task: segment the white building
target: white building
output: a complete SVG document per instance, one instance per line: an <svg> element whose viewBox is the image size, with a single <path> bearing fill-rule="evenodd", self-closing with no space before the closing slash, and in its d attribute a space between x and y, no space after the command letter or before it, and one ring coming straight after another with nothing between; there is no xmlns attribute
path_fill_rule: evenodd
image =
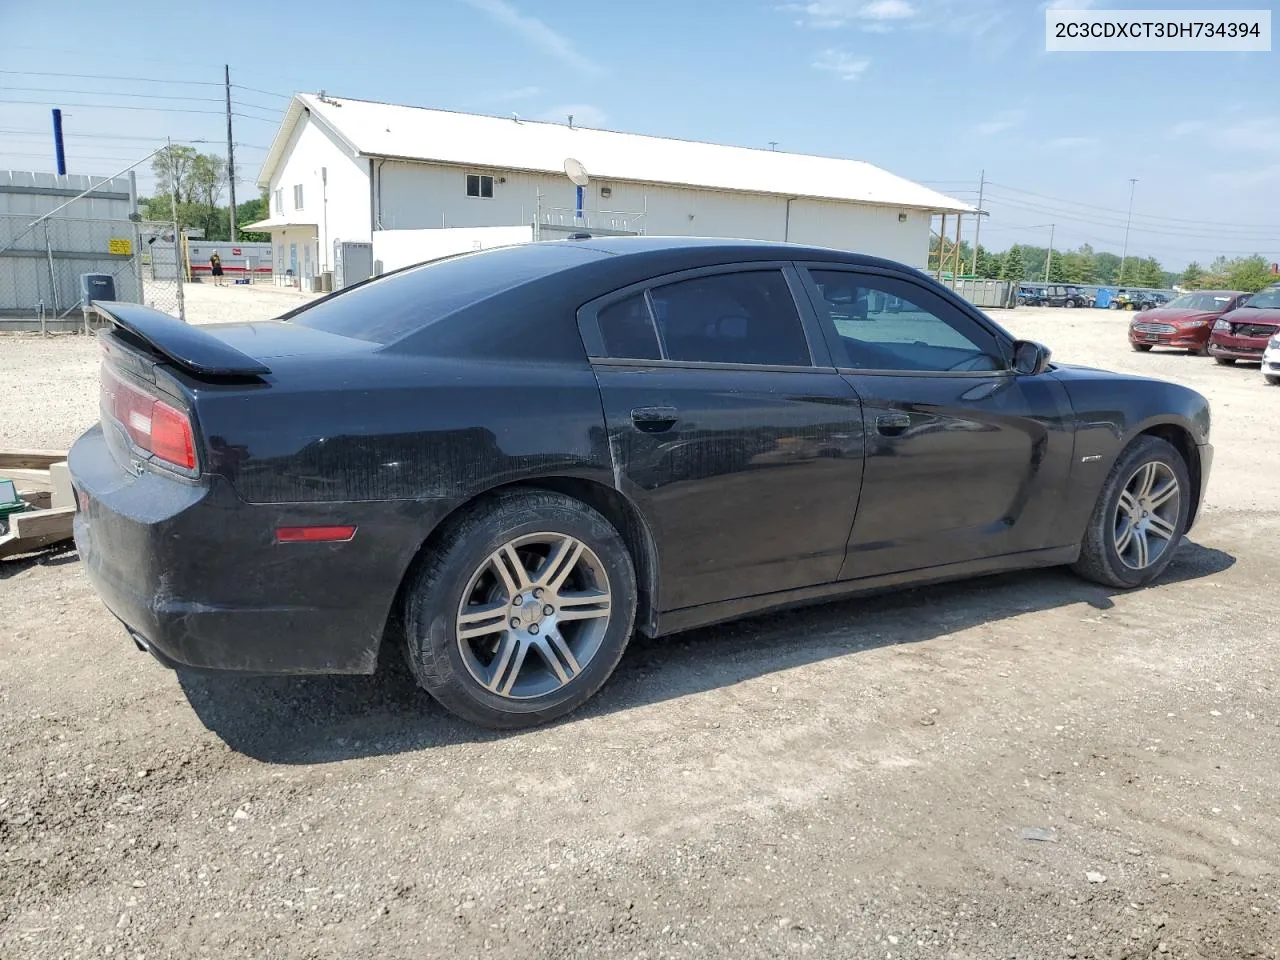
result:
<svg viewBox="0 0 1280 960"><path fill-rule="evenodd" d="M270 217L242 229L272 233L277 273L305 278L332 267L334 241L373 242L373 254L388 269L446 253L523 240L559 238L573 232L711 236L799 242L874 254L924 268L929 250L931 217L939 213L973 213L973 207L864 162L612 132L556 123L499 118L314 95L296 95L267 155L258 181L270 194ZM566 175L566 159L578 160L590 179L581 189Z"/></svg>

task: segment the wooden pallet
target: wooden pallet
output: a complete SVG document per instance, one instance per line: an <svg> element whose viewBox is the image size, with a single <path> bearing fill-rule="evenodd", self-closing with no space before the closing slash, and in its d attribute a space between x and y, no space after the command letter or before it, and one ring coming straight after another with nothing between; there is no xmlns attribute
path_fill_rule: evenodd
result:
<svg viewBox="0 0 1280 960"><path fill-rule="evenodd" d="M0 477L15 481L19 496L35 509L8 517L9 530L0 536L0 558L27 553L71 539L75 502L66 460L67 451L28 450L0 450Z"/></svg>

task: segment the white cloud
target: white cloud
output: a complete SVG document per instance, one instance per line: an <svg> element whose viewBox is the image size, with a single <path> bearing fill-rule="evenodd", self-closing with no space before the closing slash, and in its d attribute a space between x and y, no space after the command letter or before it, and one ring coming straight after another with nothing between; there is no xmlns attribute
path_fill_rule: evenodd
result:
<svg viewBox="0 0 1280 960"><path fill-rule="evenodd" d="M605 122L608 115L600 108L591 104L578 103L556 106L538 115L535 119L567 124L569 115L573 115L573 122L575 126L591 127L601 127Z"/></svg>
<svg viewBox="0 0 1280 960"><path fill-rule="evenodd" d="M883 32L890 22L911 19L917 15L917 9L907 0L809 0L809 2L785 4L782 9L800 14L800 25L816 29L836 29L852 24L860 24L866 29Z"/></svg>
<svg viewBox="0 0 1280 960"><path fill-rule="evenodd" d="M916 15L916 9L905 0L873 0L859 9L859 16L864 19L877 20L891 20L908 19Z"/></svg>
<svg viewBox="0 0 1280 960"><path fill-rule="evenodd" d="M539 95L542 91L540 87L536 86L525 86L508 90L501 92L494 96L493 100L505 102L524 100L530 99Z"/></svg>
<svg viewBox="0 0 1280 960"><path fill-rule="evenodd" d="M982 136L991 136L1011 129L1019 124L1025 116L1025 110L1009 110L998 113L989 119L974 125L974 132Z"/></svg>
<svg viewBox="0 0 1280 960"><path fill-rule="evenodd" d="M1048 141L1048 146L1055 149L1076 149L1091 148L1097 146L1099 142L1098 138L1086 136L1065 136Z"/></svg>
<svg viewBox="0 0 1280 960"><path fill-rule="evenodd" d="M523 14L507 0L462 0L467 4L523 38L532 46L582 74L598 76L607 72L604 67L579 52L568 37L556 31L537 18Z"/></svg>
<svg viewBox="0 0 1280 960"><path fill-rule="evenodd" d="M849 81L857 80L870 65L870 60L857 57L846 51L832 48L821 51L812 62L813 69L832 73L844 80Z"/></svg>

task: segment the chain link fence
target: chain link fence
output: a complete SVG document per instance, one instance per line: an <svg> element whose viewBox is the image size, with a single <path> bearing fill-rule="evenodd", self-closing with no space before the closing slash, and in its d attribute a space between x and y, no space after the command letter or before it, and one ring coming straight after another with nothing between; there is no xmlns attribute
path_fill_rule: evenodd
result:
<svg viewBox="0 0 1280 960"><path fill-rule="evenodd" d="M88 295L93 299L141 303L184 320L180 243L171 224L127 220L50 218L29 229L30 216L0 215L0 328L45 328L50 321L82 320L86 304L81 276L88 274L110 279L109 287L98 280Z"/></svg>

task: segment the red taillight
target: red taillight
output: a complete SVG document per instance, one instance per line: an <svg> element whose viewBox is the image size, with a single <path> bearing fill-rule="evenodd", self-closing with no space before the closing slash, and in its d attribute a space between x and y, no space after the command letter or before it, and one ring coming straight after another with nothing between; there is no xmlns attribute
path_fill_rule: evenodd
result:
<svg viewBox="0 0 1280 960"><path fill-rule="evenodd" d="M135 446L165 462L189 470L194 470L196 466L193 431L188 417L175 407L126 382L104 365L101 377L102 402L103 412L121 425Z"/></svg>
<svg viewBox="0 0 1280 960"><path fill-rule="evenodd" d="M151 435L152 451L155 456L166 461L190 470L195 468L194 439L189 420L181 412L162 401L156 401L152 413Z"/></svg>
<svg viewBox="0 0 1280 960"><path fill-rule="evenodd" d="M357 528L353 525L339 525L333 526L280 527L276 529L276 540L280 543L316 542L340 542L352 540Z"/></svg>

